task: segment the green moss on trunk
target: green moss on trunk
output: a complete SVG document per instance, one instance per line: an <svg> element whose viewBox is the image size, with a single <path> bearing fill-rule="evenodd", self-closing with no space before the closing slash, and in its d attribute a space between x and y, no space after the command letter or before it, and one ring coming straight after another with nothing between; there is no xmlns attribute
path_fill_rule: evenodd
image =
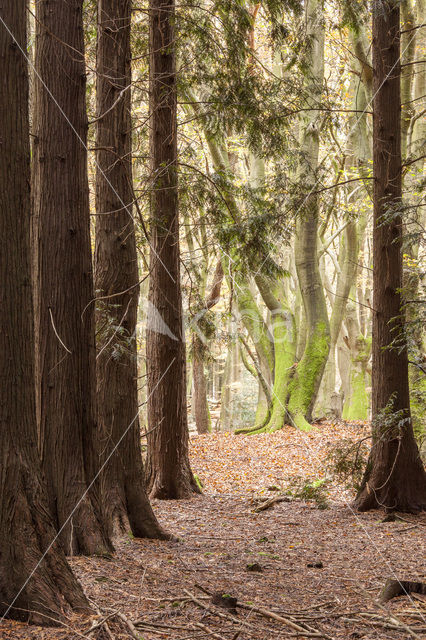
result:
<svg viewBox="0 0 426 640"><path fill-rule="evenodd" d="M330 341L330 335L328 326L324 322L319 322L316 327L308 342L302 359L298 365L294 376L290 384L290 397L288 405L288 410L292 418L295 425L302 430L309 430L311 426L306 418L310 415L313 401L316 395L327 360L329 351Z"/></svg>

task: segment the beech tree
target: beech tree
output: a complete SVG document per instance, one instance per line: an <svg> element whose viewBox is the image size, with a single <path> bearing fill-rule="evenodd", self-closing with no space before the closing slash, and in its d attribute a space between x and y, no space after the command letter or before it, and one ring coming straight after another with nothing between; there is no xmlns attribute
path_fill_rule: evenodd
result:
<svg viewBox="0 0 426 640"><path fill-rule="evenodd" d="M426 509L426 474L414 436L410 408L407 347L404 329L404 315L401 291L403 284L402 253L401 242L403 233L401 171L401 76L400 53L400 0L374 0L373 5L373 123L374 211L373 246L373 337L372 390L373 444L362 485L355 503L360 510L384 507L394 511L415 511Z"/></svg>
<svg viewBox="0 0 426 640"><path fill-rule="evenodd" d="M68 607L88 609L88 603L67 562L61 544L54 542L56 533L48 507L46 492L42 479L37 449L37 430L34 385L34 335L30 262L30 160L28 103L29 85L26 59L27 43L26 33L27 17L25 0L6 0L0 9L0 119L1 141L0 166L0 229L3 245L0 254L0 476L0 614L41 624L50 624L62 618L62 611Z"/></svg>
<svg viewBox="0 0 426 640"><path fill-rule="evenodd" d="M289 386L288 410L296 426L302 429L309 429L313 409L329 353L330 345L330 329L326 301L320 275L317 250L318 236L319 201L316 189L319 160L320 125L317 112L311 111L320 101L323 89L324 69L324 9L322 0L308 0L306 4L307 37L308 43L304 61L308 68L306 80L307 97L306 102L306 111L302 114L300 126L300 136L301 158L298 170L299 179L309 191L304 197L296 225L295 240L295 262L306 322L306 342L302 357L298 364L296 372Z"/></svg>
<svg viewBox="0 0 426 640"><path fill-rule="evenodd" d="M98 418L103 458L107 461L102 476L102 493L105 500L106 519L112 534L130 529L136 537L166 537L154 515L146 493L140 441L136 331L139 285L138 263L133 215L132 163L131 74L131 0L100 0L98 8L97 75L97 139L95 287L99 299L96 317L98 333L97 378L97 396Z"/></svg>
<svg viewBox="0 0 426 640"><path fill-rule="evenodd" d="M86 96L86 78L83 31L83 0L70 0L66 2L36 2L36 29L33 133L34 131L33 161L34 245L37 263L35 280L38 403L41 459L48 485L50 505L61 539L68 553L96 553L109 548L102 523L101 508L97 486L93 481L99 466L95 405L95 345L92 260L89 226L89 200L86 141L87 131Z"/></svg>
<svg viewBox="0 0 426 640"><path fill-rule="evenodd" d="M164 499L175 499L184 498L199 490L191 471L188 454L188 435L186 393L186 361L180 276L179 225L177 161L177 105L175 39L175 0L150 0L149 6L150 70L150 145L152 182L150 244L150 277L147 337L148 429L147 484L153 497Z"/></svg>

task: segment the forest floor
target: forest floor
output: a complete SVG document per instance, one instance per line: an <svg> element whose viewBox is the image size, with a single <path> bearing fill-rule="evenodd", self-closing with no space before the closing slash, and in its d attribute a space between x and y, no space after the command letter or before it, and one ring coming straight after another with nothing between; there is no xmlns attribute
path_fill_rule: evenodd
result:
<svg viewBox="0 0 426 640"><path fill-rule="evenodd" d="M382 512L355 513L349 504L353 493L341 485L330 469L327 457L343 439L359 440L368 436L369 426L363 423L339 424L322 423L317 430L305 435L289 428L271 435L237 436L226 433L190 437L192 467L204 484L204 496L177 502L154 502L155 511L164 527L179 538L174 543L124 538L118 542L114 559L74 557L70 562L99 612L90 620L71 617L66 628L44 629L10 621L0 622L0 638L54 640L89 638L93 640L167 640L219 639L225 640L266 640L290 638L379 639L426 638L426 596L399 597L382 606L377 600L387 578L426 582L426 514L402 516L386 523ZM286 499L258 512L254 510L275 496Z"/></svg>

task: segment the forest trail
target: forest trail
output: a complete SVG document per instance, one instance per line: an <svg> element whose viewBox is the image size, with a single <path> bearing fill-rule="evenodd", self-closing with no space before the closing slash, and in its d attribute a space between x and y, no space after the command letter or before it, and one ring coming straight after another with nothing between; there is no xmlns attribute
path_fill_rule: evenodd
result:
<svg viewBox="0 0 426 640"><path fill-rule="evenodd" d="M426 597L398 598L381 609L376 600L387 578L426 581L424 561L426 516L403 516L401 520L383 522L383 512L355 513L350 506L351 493L332 478L323 487L319 502L296 500L278 503L261 513L254 513L255 506L278 492L267 489L287 479L305 477L320 479L331 476L326 464L327 454L343 437L357 441L368 433L369 425L363 423L337 424L324 423L308 435L289 429L268 435L238 437L225 433L191 437L191 463L204 484L204 496L182 501L154 501L154 508L162 524L180 539L174 543L123 538L113 559L80 557L72 559L71 563L86 592L102 613L92 624L107 618L108 631L102 627L89 634L91 624L75 618L69 620L69 629L42 629L11 621L1 622L0 635L2 639L75 640L82 637L96 640L137 638L146 640L211 638L249 640L263 640L295 637L354 638L372 639L426 637ZM237 598L236 612L214 605L200 587L211 593L219 592ZM256 613L255 608L274 613L285 620L275 620ZM305 634L296 627L311 628Z"/></svg>

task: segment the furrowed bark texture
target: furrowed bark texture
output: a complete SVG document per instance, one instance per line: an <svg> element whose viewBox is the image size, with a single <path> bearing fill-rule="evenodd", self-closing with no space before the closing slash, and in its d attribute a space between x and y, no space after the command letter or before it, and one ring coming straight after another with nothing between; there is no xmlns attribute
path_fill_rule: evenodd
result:
<svg viewBox="0 0 426 640"><path fill-rule="evenodd" d="M177 109L175 43L175 6L173 0L150 0L149 7L150 42L150 110L152 171L150 281L147 338L148 416L149 429L146 474L151 496L162 499L181 499L199 491L190 468L188 453L188 437L186 395L186 358L183 325L182 299L180 282L178 188L177 173Z"/></svg>
<svg viewBox="0 0 426 640"><path fill-rule="evenodd" d="M0 548L0 615L27 620L39 624L53 624L46 616L61 621L62 611L70 607L88 609L87 601L66 560L62 547L57 542L52 546L32 577L31 574L55 537L55 530L48 508L46 492L42 480L37 448L37 429L34 384L34 342L30 263L30 163L28 97L28 70L23 52L27 52L26 39L26 2L21 0L2 4L0 16L14 35L16 42L0 22L0 134L1 142L0 165L0 231L3 242L0 258Z"/></svg>
<svg viewBox="0 0 426 640"><path fill-rule="evenodd" d="M106 463L101 480L107 525L112 536L129 529L137 537L164 537L147 497L140 441L136 331L139 290L139 278L133 212L131 121L131 0L100 0L98 8L97 85L97 145L96 207L95 288L99 300L96 313L96 322L98 334L98 351L96 364L97 384L97 406L102 456Z"/></svg>
<svg viewBox="0 0 426 640"><path fill-rule="evenodd" d="M414 437L410 411L408 376L408 361L404 330L404 320L400 290L402 286L402 222L400 207L402 198L401 179L400 22L399 1L377 0L373 4L373 48L374 96L373 155L374 177L373 282L373 318L372 413L375 423L373 431L373 446L361 489L356 499L356 506L362 510L384 507L390 510L413 511L426 509L426 475ZM387 406L391 412L399 412L395 419L383 417L383 411Z"/></svg>
<svg viewBox="0 0 426 640"><path fill-rule="evenodd" d="M36 5L36 34L35 63L37 74L34 84L34 138L33 155L34 243L37 265L35 298L36 302L37 372L39 395L40 449L43 469L48 483L50 506L67 553L91 554L108 548L101 521L99 498L96 486L89 487L98 467L98 438L95 415L95 345L92 264L89 225L89 198L86 149L87 121L85 97L86 83L82 13L83 1L51 2L40 0Z"/></svg>

